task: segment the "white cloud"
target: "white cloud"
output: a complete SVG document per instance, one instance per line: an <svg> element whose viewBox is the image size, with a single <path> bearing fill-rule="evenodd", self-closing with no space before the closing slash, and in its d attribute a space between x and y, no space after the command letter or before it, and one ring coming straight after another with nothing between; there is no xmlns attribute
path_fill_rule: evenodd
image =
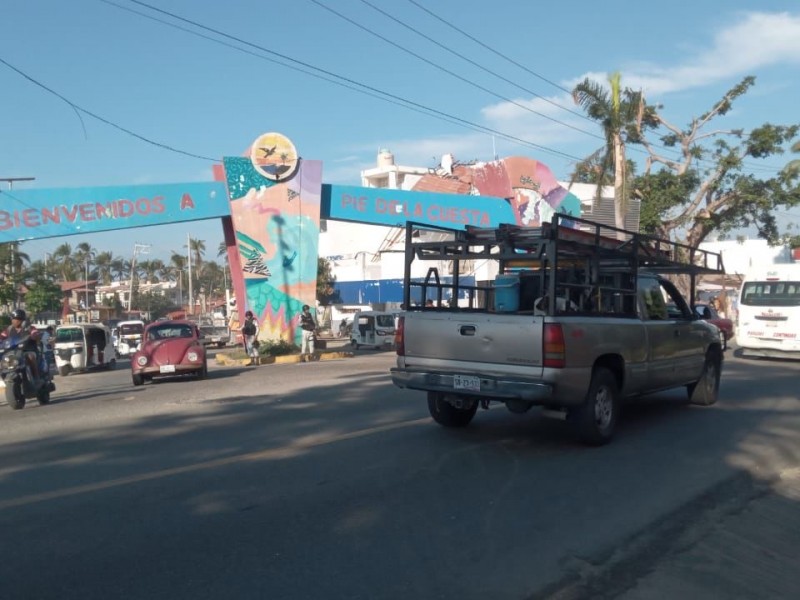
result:
<svg viewBox="0 0 800 600"><path fill-rule="evenodd" d="M622 69L623 85L635 89L643 89L648 96L655 97L668 93L706 86L720 81L755 73L760 69L781 64L800 65L800 16L787 13L765 13L749 12L740 14L736 22L717 31L710 46L696 51L694 55L681 64L665 67L652 64L634 63ZM607 80L607 73L588 72L567 84L571 86L587 77L602 82Z"/></svg>
<svg viewBox="0 0 800 600"><path fill-rule="evenodd" d="M651 100L665 94L708 86L747 75L772 65L800 65L800 14L753 12L736 13L731 22L718 28L706 46L696 44L689 50L682 46L685 58L674 65L661 65L634 60L622 68L623 86L643 90ZM496 102L481 109L482 123L488 127L543 146L560 150L577 141L584 143L591 150L593 146L602 144L598 127L580 116L564 110L553 104L581 113L569 94L561 93L547 98L514 99L530 111L511 102ZM369 149L370 154L376 147L387 147L394 153L399 164L423 166L436 164L433 158L449 152L461 160L490 160L493 152L491 135L475 132L419 139L385 140ZM548 162L548 153L497 137L496 143L500 156L518 153L538 156ZM562 83L568 90L587 77L606 84L608 73L588 72ZM550 158L549 162L557 163L565 159ZM586 132L599 137L594 141Z"/></svg>

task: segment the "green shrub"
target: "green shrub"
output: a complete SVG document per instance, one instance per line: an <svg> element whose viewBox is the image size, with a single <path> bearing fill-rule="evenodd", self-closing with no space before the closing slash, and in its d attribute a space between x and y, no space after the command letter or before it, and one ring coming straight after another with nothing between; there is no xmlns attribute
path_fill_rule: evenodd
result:
<svg viewBox="0 0 800 600"><path fill-rule="evenodd" d="M293 343L280 339L282 340L272 340L262 341L259 350L259 354L263 356L283 356L292 354L298 352L299 348Z"/></svg>

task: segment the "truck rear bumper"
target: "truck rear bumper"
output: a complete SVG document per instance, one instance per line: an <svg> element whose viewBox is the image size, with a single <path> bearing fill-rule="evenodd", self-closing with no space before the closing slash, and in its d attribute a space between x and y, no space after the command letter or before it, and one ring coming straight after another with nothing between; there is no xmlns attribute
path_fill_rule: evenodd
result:
<svg viewBox="0 0 800 600"><path fill-rule="evenodd" d="M393 368L390 370L393 383L400 388L404 388L500 399L520 399L528 401L545 403L553 398L553 387L546 383L503 376L479 375L480 383L480 390L468 389L456 389L454 381L456 373L442 372L427 370Z"/></svg>

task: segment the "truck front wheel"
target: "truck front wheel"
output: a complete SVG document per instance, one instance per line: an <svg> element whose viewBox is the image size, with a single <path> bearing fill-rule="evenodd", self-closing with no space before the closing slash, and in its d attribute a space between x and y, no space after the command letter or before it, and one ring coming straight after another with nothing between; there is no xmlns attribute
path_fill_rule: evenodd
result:
<svg viewBox="0 0 800 600"><path fill-rule="evenodd" d="M433 419L438 423L446 427L464 427L469 424L477 412L478 402L467 400L463 400L465 407L459 409L445 398L456 400L453 396L448 396L438 392L428 392L428 403L429 411Z"/></svg>
<svg viewBox="0 0 800 600"><path fill-rule="evenodd" d="M617 382L613 373L606 368L598 367L594 372L590 384L585 403L581 406L570 411L570 417L573 422L582 441L592 445L602 445L607 443L612 439L620 408L619 392Z"/></svg>

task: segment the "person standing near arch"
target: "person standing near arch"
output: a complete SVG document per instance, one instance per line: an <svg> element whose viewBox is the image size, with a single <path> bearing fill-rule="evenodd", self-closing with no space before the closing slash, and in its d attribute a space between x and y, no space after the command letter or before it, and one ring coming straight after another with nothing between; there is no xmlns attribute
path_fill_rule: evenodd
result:
<svg viewBox="0 0 800 600"><path fill-rule="evenodd" d="M302 312L300 318L300 326L302 330L301 353L301 358L308 357L307 360L312 360L315 352L315 339L316 323L313 316L310 312L310 306L306 304L302 308Z"/></svg>
<svg viewBox="0 0 800 600"><path fill-rule="evenodd" d="M241 330L243 338L243 343L245 351L250 358L248 365L253 365L257 364L258 354L258 340L257 340L259 329L258 324L252 312L249 309L245 314L245 320L242 326Z"/></svg>

